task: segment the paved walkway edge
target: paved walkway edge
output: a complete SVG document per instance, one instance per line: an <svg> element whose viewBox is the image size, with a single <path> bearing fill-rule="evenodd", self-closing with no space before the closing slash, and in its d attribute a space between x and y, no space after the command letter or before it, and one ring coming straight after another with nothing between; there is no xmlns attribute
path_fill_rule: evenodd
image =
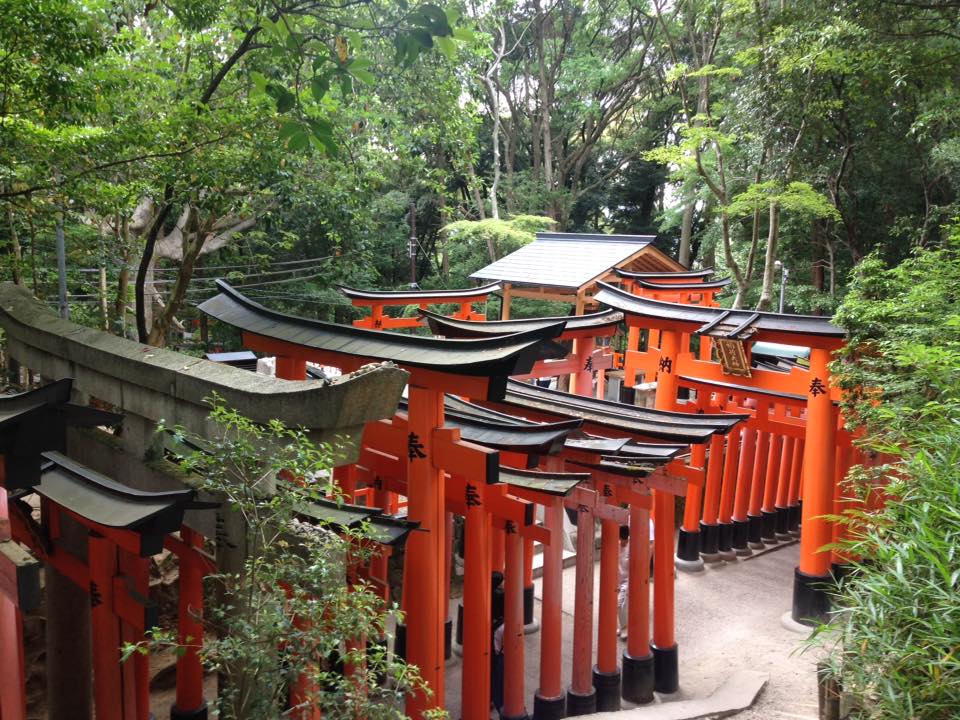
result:
<svg viewBox="0 0 960 720"><path fill-rule="evenodd" d="M743 669L735 672L707 698L669 702L630 709L618 712L598 713L589 717L596 719L615 720L696 720L700 718L718 718L730 716L750 707L770 678L767 673Z"/></svg>

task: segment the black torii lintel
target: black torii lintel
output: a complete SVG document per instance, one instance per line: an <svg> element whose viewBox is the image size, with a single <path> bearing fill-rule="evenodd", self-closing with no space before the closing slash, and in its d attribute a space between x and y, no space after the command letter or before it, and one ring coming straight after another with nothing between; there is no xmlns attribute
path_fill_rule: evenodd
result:
<svg viewBox="0 0 960 720"><path fill-rule="evenodd" d="M618 276L626 279L639 280L659 280L671 278L677 278L690 279L711 277L714 273L714 268L710 267L702 270L692 270L671 272L669 271L657 271L653 272L649 271L637 272L625 270L617 268L615 271Z"/></svg>
<svg viewBox="0 0 960 720"><path fill-rule="evenodd" d="M734 331L737 336L759 334L802 336L808 339L822 338L835 347L847 337L845 331L824 317L763 312L748 310L727 310L719 308L665 302L637 296L608 284L599 282L600 291L593 297L597 302L621 311L628 317L638 317L650 320L656 327L656 322L668 322L686 325L691 333L709 334L732 339L745 339L740 337L731 337L730 333Z"/></svg>
<svg viewBox="0 0 960 720"><path fill-rule="evenodd" d="M66 426L80 427L117 426L123 420L121 415L70 403L72 379L62 379L33 390L13 395L0 395L0 454L4 455L5 467L4 487L9 491L30 487L40 481L41 453L48 451L66 451Z"/></svg>
<svg viewBox="0 0 960 720"><path fill-rule="evenodd" d="M165 491L144 491L125 486L55 452L43 453L44 462L39 483L31 490L57 505L97 525L136 532L141 538L140 555L146 557L162 552L165 535L180 530L187 509L209 509L217 507L218 503L196 501L196 491L192 489ZM21 496L31 491L21 491Z"/></svg>
<svg viewBox="0 0 960 720"><path fill-rule="evenodd" d="M409 304L454 301L458 298L470 298L483 295L488 295L500 290L502 286L500 282L496 282L474 287L446 290L371 290L354 288L342 285L337 286L340 292L348 298L352 299L378 301L409 301Z"/></svg>
<svg viewBox="0 0 960 720"><path fill-rule="evenodd" d="M379 361L392 361L405 368L420 368L450 375L481 377L489 379L489 398L502 397L505 379L510 375L528 373L542 356L544 343L559 336L563 330L562 323L510 335L471 340L448 340L358 328L303 318L271 310L247 298L221 280L216 280L220 294L202 303L199 309L218 320L252 334L313 350Z"/></svg>
<svg viewBox="0 0 960 720"><path fill-rule="evenodd" d="M552 416L581 418L586 422L616 430L622 430L626 434L666 440L671 443L698 444L707 442L712 435L717 433L726 434L740 421L748 419L749 415L710 415L667 411L644 408L624 403L596 399L539 387L513 380L507 382L507 393L503 402L514 407L525 408Z"/></svg>
<svg viewBox="0 0 960 720"><path fill-rule="evenodd" d="M528 331L559 323L564 323L564 332L591 330L599 331L619 324L623 319L623 313L613 310L577 316L491 321L474 321L451 318L426 310L420 309L420 314L428 323L432 333L451 338L475 338L507 335L511 333Z"/></svg>

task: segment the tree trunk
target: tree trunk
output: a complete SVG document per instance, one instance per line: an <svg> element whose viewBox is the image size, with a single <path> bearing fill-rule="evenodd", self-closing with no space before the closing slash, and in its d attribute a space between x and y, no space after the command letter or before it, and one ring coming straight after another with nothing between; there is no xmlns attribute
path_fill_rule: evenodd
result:
<svg viewBox="0 0 960 720"><path fill-rule="evenodd" d="M486 215L483 197L480 191L479 182L473 167L472 158L467 161L467 172L470 189L474 202L476 206L479 220L486 220ZM495 259L491 249L491 262Z"/></svg>
<svg viewBox="0 0 960 720"><path fill-rule="evenodd" d="M101 315L101 328L105 331L109 330L110 321L108 308L107 287L107 272L105 263L101 262L99 269L99 286L98 290Z"/></svg>
<svg viewBox="0 0 960 720"><path fill-rule="evenodd" d="M166 197L162 206L155 217L146 238L144 250L139 265L135 283L136 317L138 340L142 343L147 343L150 333L147 323L145 289L148 275L153 265L153 254L157 239L171 207L172 188L168 186L165 192Z"/></svg>
<svg viewBox="0 0 960 720"><path fill-rule="evenodd" d="M768 237L764 265L761 294L756 308L762 311L771 311L773 299L773 281L779 230L780 207L778 203L772 202L769 207L769 220Z"/></svg>
<svg viewBox="0 0 960 720"><path fill-rule="evenodd" d="M811 283L816 290L823 292L825 287L824 266L825 261L824 254L824 244L822 236L822 223L818 220L814 220L812 224L811 237L811 253L812 257L811 268Z"/></svg>
<svg viewBox="0 0 960 720"><path fill-rule="evenodd" d="M690 267L693 219L695 210L695 200L691 198L685 207L682 215L681 228L680 243L678 251L678 262L685 267Z"/></svg>
<svg viewBox="0 0 960 720"><path fill-rule="evenodd" d="M131 251L130 244L128 219L125 215L120 222L120 240L122 244L122 262L118 277L116 295L114 306L114 313L118 326L118 335L126 337L126 319L127 297L129 285Z"/></svg>
<svg viewBox="0 0 960 720"><path fill-rule="evenodd" d="M15 223L12 203L8 202L6 205L7 219L9 231L12 277L14 284L18 285L22 284L22 250Z"/></svg>
<svg viewBox="0 0 960 720"><path fill-rule="evenodd" d="M154 322L148 337L148 344L162 348L166 343L169 331L174 322L175 315L179 310L183 303L189 283L194 272L195 264L203 247L207 233L200 227L197 210L193 210L192 221L193 231L185 234L183 258L173 287L166 299L166 304L159 316Z"/></svg>
<svg viewBox="0 0 960 720"><path fill-rule="evenodd" d="M551 94L549 90L544 43L545 26L548 18L541 10L539 0L537 0L535 6L538 17L536 36L536 46L538 62L538 94L541 107L540 120L542 136L543 179L545 188L550 198L548 202L548 215L553 219L557 220L557 210L552 198L554 190L553 163L553 143L551 123Z"/></svg>

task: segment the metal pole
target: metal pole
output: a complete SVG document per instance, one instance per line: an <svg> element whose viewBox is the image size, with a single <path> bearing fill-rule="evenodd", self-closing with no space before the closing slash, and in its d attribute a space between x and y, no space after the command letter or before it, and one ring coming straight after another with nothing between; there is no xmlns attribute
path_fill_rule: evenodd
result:
<svg viewBox="0 0 960 720"><path fill-rule="evenodd" d="M58 269L59 291L58 295L59 299L59 313L61 318L65 319L69 319L69 308L67 300L66 269L65 246L65 242L63 220L63 209L57 214L56 229L57 261Z"/></svg>
<svg viewBox="0 0 960 720"><path fill-rule="evenodd" d="M415 202L411 202L409 215L410 219L410 235L408 243L408 248L410 260L410 289L418 288L416 277L417 244L416 223L416 206Z"/></svg>
<svg viewBox="0 0 960 720"><path fill-rule="evenodd" d="M780 288L779 303L779 307L778 312L782 314L784 311L785 290L789 273L788 268L784 265L782 268L781 284Z"/></svg>

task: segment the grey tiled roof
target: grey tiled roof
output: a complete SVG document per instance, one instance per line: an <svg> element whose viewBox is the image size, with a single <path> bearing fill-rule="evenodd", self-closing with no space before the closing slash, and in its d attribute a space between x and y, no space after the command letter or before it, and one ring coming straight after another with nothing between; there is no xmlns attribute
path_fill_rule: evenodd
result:
<svg viewBox="0 0 960 720"><path fill-rule="evenodd" d="M579 288L625 261L654 241L654 236L569 233L546 233L537 233L535 241L470 275L475 278L548 287Z"/></svg>

